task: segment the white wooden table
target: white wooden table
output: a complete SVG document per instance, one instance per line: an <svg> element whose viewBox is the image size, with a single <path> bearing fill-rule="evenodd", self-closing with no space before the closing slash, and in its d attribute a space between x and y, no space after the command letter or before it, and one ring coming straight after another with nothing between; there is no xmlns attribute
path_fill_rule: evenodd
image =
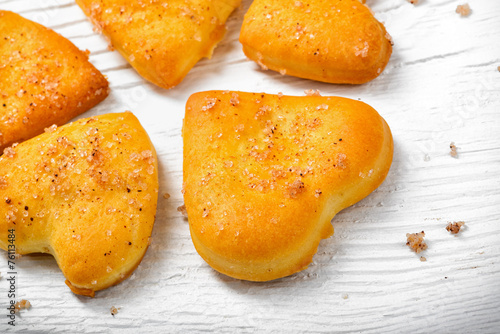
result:
<svg viewBox="0 0 500 334"><path fill-rule="evenodd" d="M500 2L493 0L468 0L473 13L464 19L455 13L455 7L463 2L452 0L421 0L417 7L404 0L368 0L378 19L384 22L395 42L393 55L385 71L376 80L361 86L330 85L262 71L242 53L238 38L243 16L252 1L248 0L229 18L227 35L217 48L212 59L200 61L176 89L164 90L147 83L115 52L108 51L106 40L95 33L80 9L70 0L0 0L0 8L11 10L52 28L91 53L90 61L109 78L112 92L105 101L80 117L130 110L140 119L157 149L160 165L160 197L151 246L140 266L131 277L117 286L97 293L94 299L74 295L64 283L64 278L51 256L25 256L18 260L18 294L31 302L32 308L17 318L15 329L7 325L8 283L4 277L0 282L0 332L19 331L30 333L113 332L128 333L175 332L229 332L442 333L500 333L500 71ZM310 268L293 276L266 283L252 283L229 278L214 271L198 256L191 242L187 222L175 209L182 204L182 146L181 129L185 102L190 94L201 90L222 89L303 95L303 90L312 88L321 90L322 94L358 98L373 106L390 124L395 140L394 162L388 177L382 186L363 201L343 211L334 218L335 236L322 242ZM407 232L425 231L428 245L425 263L405 245ZM456 237L445 230L448 221L466 221L466 228ZM7 272L7 255L0 252L0 272ZM450 157L449 142L457 144L459 159ZM114 317L109 313L112 305L121 309ZM172 194L169 199L162 198L163 193Z"/></svg>

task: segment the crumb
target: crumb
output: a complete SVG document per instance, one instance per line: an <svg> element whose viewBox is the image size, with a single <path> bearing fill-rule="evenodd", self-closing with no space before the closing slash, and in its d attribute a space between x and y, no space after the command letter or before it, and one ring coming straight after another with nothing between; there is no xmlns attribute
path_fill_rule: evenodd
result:
<svg viewBox="0 0 500 334"><path fill-rule="evenodd" d="M414 5L418 4L419 0L406 0L409 2Z"/></svg>
<svg viewBox="0 0 500 334"><path fill-rule="evenodd" d="M406 245L408 245L411 249L417 253L419 253L424 250L427 249L427 245L424 240L425 235L425 231L420 231L422 232L414 233L408 233L406 234L407 238L407 242Z"/></svg>
<svg viewBox="0 0 500 334"><path fill-rule="evenodd" d="M117 308L113 306L112 306L110 310L111 315L114 316L117 314L118 314L118 310L121 308Z"/></svg>
<svg viewBox="0 0 500 334"><path fill-rule="evenodd" d="M423 262L427 261L426 257L422 256L420 258L421 263L422 262Z"/></svg>
<svg viewBox="0 0 500 334"><path fill-rule="evenodd" d="M31 307L31 303L27 300L23 299L20 301L16 302L14 306L15 308L15 312L17 313L24 309L30 309Z"/></svg>
<svg viewBox="0 0 500 334"><path fill-rule="evenodd" d="M455 142L451 142L450 145L450 154L453 158L457 158L458 160L458 155L457 148L454 143Z"/></svg>
<svg viewBox="0 0 500 334"><path fill-rule="evenodd" d="M183 216L187 218L188 217L187 214L186 206L184 205L180 206L177 209L177 211L181 213Z"/></svg>
<svg viewBox="0 0 500 334"><path fill-rule="evenodd" d="M170 198L170 194L168 193L164 193L163 196L164 199L166 199Z"/></svg>
<svg viewBox="0 0 500 334"><path fill-rule="evenodd" d="M500 66L498 66L497 69L500 73Z"/></svg>
<svg viewBox="0 0 500 334"><path fill-rule="evenodd" d="M471 14L471 10L469 5L467 2L466 4L460 5L458 5L456 9L456 13L460 14L461 17L466 17L470 15Z"/></svg>
<svg viewBox="0 0 500 334"><path fill-rule="evenodd" d="M458 234L463 226L465 225L465 222L461 221L457 221L459 222L451 222L447 225L446 230L452 233L453 234Z"/></svg>
<svg viewBox="0 0 500 334"><path fill-rule="evenodd" d="M346 293L345 292L342 296L343 299L348 299L348 294Z"/></svg>
<svg viewBox="0 0 500 334"><path fill-rule="evenodd" d="M320 92L319 90L309 89L310 90L306 90L303 92L307 95L305 96L321 96Z"/></svg>

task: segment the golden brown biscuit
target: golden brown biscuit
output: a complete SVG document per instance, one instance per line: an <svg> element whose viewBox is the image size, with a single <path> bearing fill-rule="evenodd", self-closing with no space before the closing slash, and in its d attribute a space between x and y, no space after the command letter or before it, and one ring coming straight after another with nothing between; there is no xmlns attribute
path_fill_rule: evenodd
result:
<svg viewBox="0 0 500 334"><path fill-rule="evenodd" d="M16 142L20 142L41 134L45 128L54 124L61 125L94 106L106 98L108 94L108 82L103 76L88 60L88 54L81 51L68 40L50 29L26 19L12 12L0 10L0 151Z"/></svg>
<svg viewBox="0 0 500 334"><path fill-rule="evenodd" d="M57 128L52 126L43 134L6 150L0 161L0 247L10 253L26 254L39 252L53 255L66 278L66 283L74 293L93 297L95 292L116 284L130 275L140 263L148 247L156 210L158 187L157 161L155 150L147 134L133 114L128 113L110 114L85 119Z"/></svg>
<svg viewBox="0 0 500 334"><path fill-rule="evenodd" d="M249 58L255 61L263 68L294 76L331 83L361 84L376 78L383 70L388 62L392 52L391 39L382 24L376 20L368 8L357 0L255 0L245 16L239 40L243 45L243 51Z"/></svg>
<svg viewBox="0 0 500 334"><path fill-rule="evenodd" d="M392 161L393 143L389 127L380 115L367 104L345 98L312 96L298 97L251 93L210 91L193 94L187 102L183 131L184 145L184 197L193 242L199 254L217 271L236 278L254 281L266 281L286 276L306 268L311 261L321 239L332 235L333 229L330 222L336 213L364 198L380 185L388 173Z"/></svg>
<svg viewBox="0 0 500 334"><path fill-rule="evenodd" d="M179 0L161 1L155 0L144 2L121 0L76 0L76 2L99 30L109 39L112 47L119 51L137 72L146 79L163 88L171 88L180 83L190 70L201 58L206 57L210 58L217 43L223 38L225 31L225 22L232 11L240 4L241 0Z"/></svg>

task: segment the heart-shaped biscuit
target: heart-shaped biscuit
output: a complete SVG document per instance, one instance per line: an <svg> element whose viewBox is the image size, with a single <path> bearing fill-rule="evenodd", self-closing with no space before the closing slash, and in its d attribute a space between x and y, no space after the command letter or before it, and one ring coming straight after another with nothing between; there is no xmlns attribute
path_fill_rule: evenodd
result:
<svg viewBox="0 0 500 334"><path fill-rule="evenodd" d="M20 142L41 134L45 128L54 124L61 125L94 106L106 98L108 94L108 82L103 76L88 60L88 54L81 51L68 40L50 29L26 19L12 12L0 10L0 151L16 142Z"/></svg>
<svg viewBox="0 0 500 334"><path fill-rule="evenodd" d="M76 0L76 2L99 30L109 39L112 47L119 51L137 72L146 79L163 88L171 88L180 83L190 70L201 58L206 57L210 58L217 43L223 38L225 31L225 22L232 11L240 4L241 0L186 0L154 1L102 0Z"/></svg>
<svg viewBox="0 0 500 334"><path fill-rule="evenodd" d="M199 254L217 271L236 278L254 281L266 281L286 276L306 268L311 261L321 239L329 237L333 232L331 220L336 213L364 198L380 185L388 173L392 161L393 143L389 127L380 115L365 103L344 98L313 96L298 97L252 93L211 91L192 94L187 103L183 130L184 146L184 197L193 242Z"/></svg>
<svg viewBox="0 0 500 334"><path fill-rule="evenodd" d="M243 45L243 51L249 58L255 61L265 69L269 68L280 73L330 83L361 84L376 78L383 70L388 62L392 52L391 39L382 23L376 20L368 7L355 0L255 0L245 16L239 40Z"/></svg>
<svg viewBox="0 0 500 334"><path fill-rule="evenodd" d="M11 254L48 253L54 256L72 291L77 294L93 296L95 291L101 290L118 283L130 275L140 263L148 247L155 217L158 189L157 160L155 150L147 134L133 114L128 112L119 114L110 114L84 119L58 128L50 126L44 134L6 149L0 161L0 247Z"/></svg>

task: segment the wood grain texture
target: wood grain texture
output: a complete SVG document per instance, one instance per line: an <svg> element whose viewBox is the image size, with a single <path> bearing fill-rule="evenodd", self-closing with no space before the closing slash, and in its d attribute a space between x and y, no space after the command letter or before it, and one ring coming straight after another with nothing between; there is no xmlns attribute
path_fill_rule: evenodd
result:
<svg viewBox="0 0 500 334"><path fill-rule="evenodd" d="M367 0L377 18L384 22L395 43L392 57L385 71L376 80L361 86L331 85L265 72L244 57L238 37L243 16L252 1L245 0L228 21L228 32L211 59L200 61L176 89L166 91L147 83L115 52L109 51L103 37L96 34L77 6L71 0L0 0L0 8L13 11L52 28L69 39L80 48L91 50L90 61L109 78L112 93L104 102L80 117L132 110L149 134L157 150L160 170L160 194L169 193L170 199L160 197L151 247L133 276L115 287L99 292L94 299L73 295L65 285L63 276L53 259L47 256L26 256L17 260L19 299L27 298L33 306L18 317L15 328L7 326L6 313L8 281L0 279L0 332L47 333L117 333L191 332L382 333L497 333L500 329L500 148L498 144L500 137L500 46L498 42L500 3L495 1L468 0L473 13L464 19L454 12L460 2L450 0L422 1L416 7L404 0ZM338 214L332 221L336 231L330 239L323 241L309 269L289 277L266 283L254 283L236 280L216 273L197 254L191 242L187 223L175 209L182 204L182 145L181 130L185 102L192 93L203 90L225 89L301 95L309 88L320 89L323 95L335 95L359 99L373 106L390 124L395 142L394 162L388 177L381 187L364 200ZM425 231L429 248L422 255L428 259L424 262L405 245L407 232ZM448 221L465 220L466 228L455 237L445 230ZM3 251L0 255L0 272L6 277L7 257ZM457 144L459 159L449 156L449 143ZM113 317L110 313L111 306L120 307L119 313Z"/></svg>

